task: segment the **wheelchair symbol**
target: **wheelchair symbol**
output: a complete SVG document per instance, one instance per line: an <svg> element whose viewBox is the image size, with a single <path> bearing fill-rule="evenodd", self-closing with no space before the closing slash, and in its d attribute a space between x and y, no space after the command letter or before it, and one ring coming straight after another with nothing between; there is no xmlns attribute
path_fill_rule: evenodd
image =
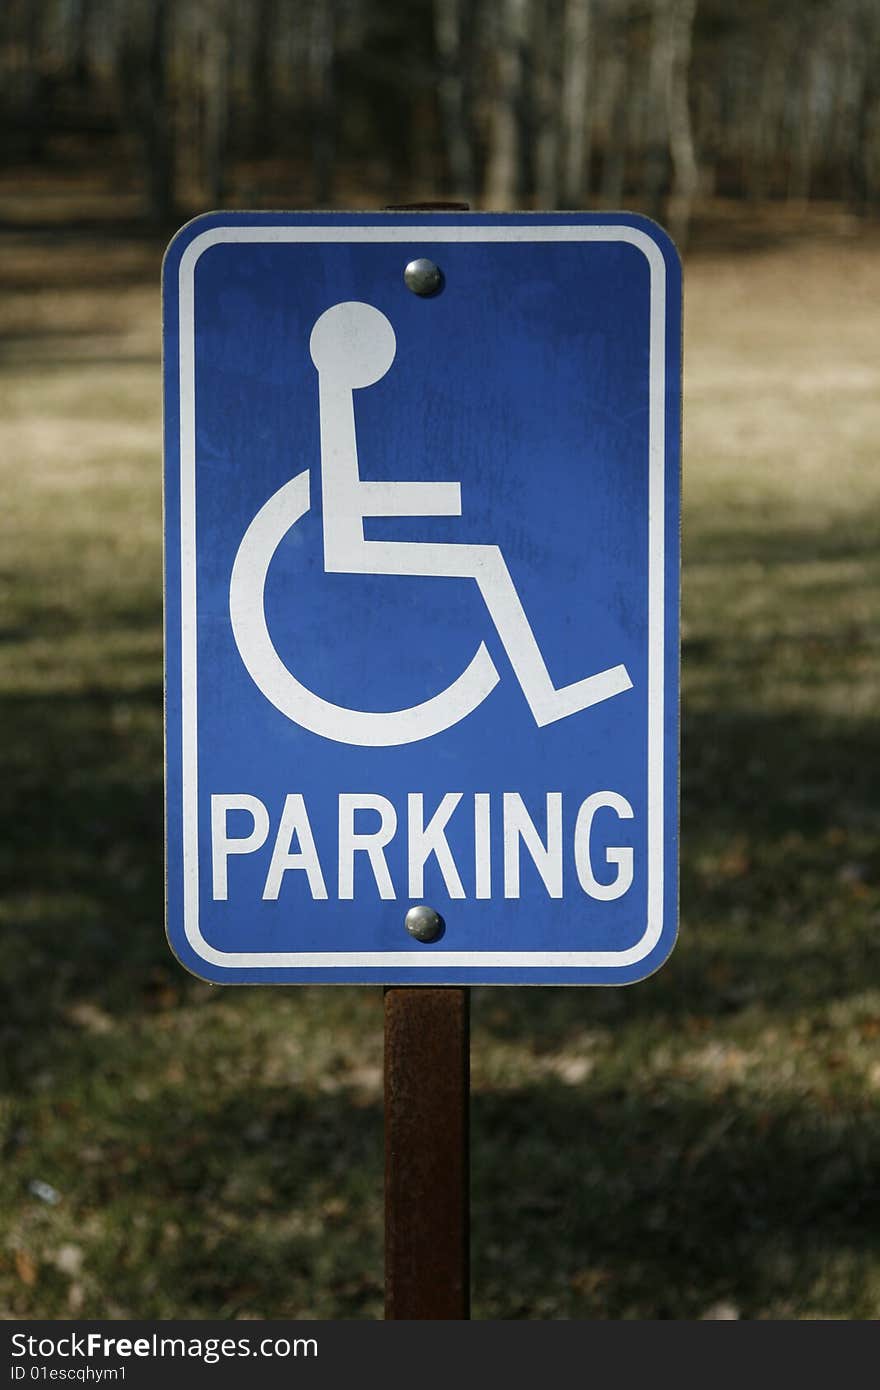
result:
<svg viewBox="0 0 880 1390"><path fill-rule="evenodd" d="M309 350L318 373L323 507L324 571L330 573L471 579L476 582L537 725L542 727L625 691L633 686L626 668L621 664L557 689L552 682L499 546L489 544L369 541L363 534L364 517L462 516L459 482L361 481L359 474L353 391L371 386L383 378L395 360L396 338L390 321L377 308L361 302L342 302L326 310L314 323ZM304 687L278 657L267 627L264 600L266 578L276 550L289 530L307 513L310 505L309 473L306 468L275 492L256 514L243 537L233 567L230 585L230 614L234 637L244 665L260 691L281 713L304 728L327 739L358 746L395 746L426 739L451 727L475 710L499 682L499 673L483 642L464 671L444 690L420 704L390 712L361 711L336 705Z"/></svg>

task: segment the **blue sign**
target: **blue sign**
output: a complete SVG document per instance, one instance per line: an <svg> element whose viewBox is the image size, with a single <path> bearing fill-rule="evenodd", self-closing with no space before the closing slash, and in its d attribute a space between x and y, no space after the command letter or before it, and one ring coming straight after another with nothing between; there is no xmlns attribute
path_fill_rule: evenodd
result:
<svg viewBox="0 0 880 1390"><path fill-rule="evenodd" d="M396 213L210 214L187 225L169 246L164 273L168 937L180 961L198 976L222 982L599 984L632 982L655 971L673 948L677 916L680 270L674 247L657 225L632 215ZM427 295L409 289L403 269L419 257L440 268L439 289ZM428 905L443 923L432 941L419 940L404 927L411 906Z"/></svg>

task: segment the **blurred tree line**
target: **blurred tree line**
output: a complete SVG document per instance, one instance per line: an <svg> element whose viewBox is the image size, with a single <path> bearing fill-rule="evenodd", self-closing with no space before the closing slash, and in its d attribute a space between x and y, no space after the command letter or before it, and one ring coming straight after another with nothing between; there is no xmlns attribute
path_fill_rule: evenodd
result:
<svg viewBox="0 0 880 1390"><path fill-rule="evenodd" d="M415 196L462 199L487 209L639 205L683 234L697 198L840 198L862 213L877 205L880 171L880 0L410 0L403 6L380 0L6 0L0 11L0 156L7 162L64 159L79 147L98 163L114 156L140 172L152 220L163 223L196 206L286 201L319 208L366 193L390 202Z"/></svg>

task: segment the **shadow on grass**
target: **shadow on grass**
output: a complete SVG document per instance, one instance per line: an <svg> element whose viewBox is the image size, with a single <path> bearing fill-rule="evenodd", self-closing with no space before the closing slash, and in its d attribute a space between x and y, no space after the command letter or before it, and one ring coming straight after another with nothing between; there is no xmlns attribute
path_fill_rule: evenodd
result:
<svg viewBox="0 0 880 1390"><path fill-rule="evenodd" d="M876 219L859 213L844 203L828 203L796 204L777 199L756 200L719 198L716 202L698 206L690 225L687 249L689 257L712 256L747 256L775 250L797 250L801 245L826 243L831 255L835 245L851 243L854 237L876 238Z"/></svg>
<svg viewBox="0 0 880 1390"><path fill-rule="evenodd" d="M22 352L17 346L0 343L0 364L9 366L16 370L27 370L35 368L50 368L69 373L73 362L77 368L113 369L121 366L129 368L145 368L159 370L161 358L158 352L151 354L136 354L125 352L110 356L105 352L98 353L86 347L82 350L75 348L73 352L66 348L53 352ZM95 335L83 335L93 339Z"/></svg>
<svg viewBox="0 0 880 1390"><path fill-rule="evenodd" d="M590 1084L576 1088L555 1085L475 1098L474 1247L478 1316L499 1317L600 1317L696 1318L726 1300L742 1315L870 1317L876 1308L880 1204L875 1190L880 1161L880 1108L856 1115L819 1110L805 1103L751 1099L732 1089L702 1096L693 1089L657 1096L636 1083L613 1090Z"/></svg>
<svg viewBox="0 0 880 1390"><path fill-rule="evenodd" d="M5 1063L26 1076L32 1064L31 1052L51 1050L56 1017L71 1000L86 995L112 1011L137 1009L157 976L173 969L162 932L164 901L161 685L150 683L139 688L5 698L3 720L7 732L0 783L0 867L5 885L3 920L4 954L9 968L4 973L3 1026L22 1028Z"/></svg>
<svg viewBox="0 0 880 1390"><path fill-rule="evenodd" d="M291 1086L208 1087L182 1076L175 1085L156 1084L148 1098L136 1098L121 1085L103 1102L101 1127L96 1131L87 1098L69 1101L64 1112L65 1148L55 1158L51 1175L63 1195L59 1206L75 1233L88 1229L88 1306L95 1316L200 1317L378 1317L382 1307L382 1107L344 1089L325 1096ZM19 1314L52 1301L63 1310L66 1285L46 1262L39 1287L19 1293ZM7 1169L19 1158L14 1151L5 1155ZM12 1200L34 1203L25 1191ZM26 1148L31 1137L25 1128L21 1144Z"/></svg>
<svg viewBox="0 0 880 1390"><path fill-rule="evenodd" d="M83 242L104 244L115 249L122 242L137 244L151 250L154 246L161 249L182 223L175 220L162 229L148 224L143 218L109 214L92 216L69 214L61 218L24 218L0 216L0 235L6 235L38 244L41 239L61 249L66 244L81 246ZM59 278L58 284L64 285L63 279Z"/></svg>
<svg viewBox="0 0 880 1390"><path fill-rule="evenodd" d="M473 1315L478 1318L696 1318L724 1299L745 1317L871 1316L876 1300L880 1113L822 1110L795 1099L782 1104L723 1088L708 1096L685 1088L659 1097L642 1083L609 1088L593 1080L574 1088L552 1083L473 1098ZM98 1136L76 1105L66 1113L67 1146L59 1166L76 1222L90 1230L91 1316L107 1316L107 1307L143 1317L381 1317L381 1106L344 1089L330 1095L307 1095L293 1088L248 1086L229 1094L177 1085L139 1103L120 1090ZM43 1293L62 1297L64 1284L50 1270Z"/></svg>
<svg viewBox="0 0 880 1390"><path fill-rule="evenodd" d="M861 561L878 562L878 529L874 517L858 518L847 525L802 527L792 526L781 516L778 528L757 530L753 523L737 531L701 524L698 535L686 539L686 564L698 564L722 569L731 564L758 563L774 569L784 565L800 565L806 567L816 562Z"/></svg>
<svg viewBox="0 0 880 1390"><path fill-rule="evenodd" d="M654 1086L639 1068L668 1039L749 1017L781 1029L875 986L880 874L876 769L880 763L880 727L875 720L774 712L732 704L712 645L689 656L712 672L715 707L686 710L683 731L681 940L669 963L651 980L627 990L479 989L475 999L476 1046L525 1042L534 1054L574 1047L593 1024L623 1038L634 1072L598 1067L578 1086L524 1083L473 1099L475 1314L498 1317L694 1317L723 1297L749 1315L772 1306L782 1315L868 1316L878 1305L877 1175L880 1170L880 1119L864 1088L829 1085L808 1100L796 1076L768 1092L668 1071ZM2 1063L10 1120L5 1132L6 1199L19 1202L29 1177L49 1172L87 1236L91 1316L114 1304L140 1316L377 1316L380 1300L381 1109L375 1084L367 1099L344 1079L361 1046L358 1025L376 1026L360 990L221 991L190 981L170 955L163 936L162 710L159 680L112 684L96 690L7 697L0 799L0 863L6 888L3 910ZM266 1085L262 1072L297 1015L334 1017L343 1043L325 1092L291 1066L288 1085ZM18 1314L64 1315L65 1279L51 1270L19 1294ZM315 1045L306 1017L297 1045L304 1054Z"/></svg>

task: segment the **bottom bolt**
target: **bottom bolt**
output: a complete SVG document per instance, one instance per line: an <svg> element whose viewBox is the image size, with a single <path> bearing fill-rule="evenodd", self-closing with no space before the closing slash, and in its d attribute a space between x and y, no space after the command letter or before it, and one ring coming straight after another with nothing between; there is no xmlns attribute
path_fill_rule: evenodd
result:
<svg viewBox="0 0 880 1390"><path fill-rule="evenodd" d="M417 905L409 909L405 918L405 926L410 935L422 942L431 942L442 934L444 926L443 918L432 908L426 905Z"/></svg>

